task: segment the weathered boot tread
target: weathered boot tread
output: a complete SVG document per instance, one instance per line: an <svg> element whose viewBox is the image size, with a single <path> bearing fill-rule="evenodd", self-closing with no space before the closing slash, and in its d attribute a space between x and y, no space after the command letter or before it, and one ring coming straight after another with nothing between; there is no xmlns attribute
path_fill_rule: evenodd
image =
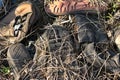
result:
<svg viewBox="0 0 120 80"><path fill-rule="evenodd" d="M19 43L12 45L8 48L7 57L9 64L12 69L14 73L14 77L17 78L14 80L18 80L19 76L20 77L19 73L22 68L31 60L30 54L29 53L23 44Z"/></svg>

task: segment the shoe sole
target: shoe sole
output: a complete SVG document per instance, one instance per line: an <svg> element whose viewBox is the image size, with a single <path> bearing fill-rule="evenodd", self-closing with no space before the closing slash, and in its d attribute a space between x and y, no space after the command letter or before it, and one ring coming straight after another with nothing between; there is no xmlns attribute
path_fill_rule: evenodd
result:
<svg viewBox="0 0 120 80"><path fill-rule="evenodd" d="M56 1L56 0L51 3L48 3L47 7L46 5L45 8L46 12L54 15L62 15L74 13L89 12L94 13L99 12L103 12L107 10L107 6L109 6L104 2L100 2L96 3L98 2L93 3L87 0L76 1L72 0L70 1L72 2L65 0L58 0Z"/></svg>
<svg viewBox="0 0 120 80"><path fill-rule="evenodd" d="M11 68L13 69L15 80L19 80L20 74L19 76L19 72L23 67L24 65L28 63L31 59L31 58L28 51L27 50L23 44L19 43L12 45L8 48L7 55L8 62Z"/></svg>

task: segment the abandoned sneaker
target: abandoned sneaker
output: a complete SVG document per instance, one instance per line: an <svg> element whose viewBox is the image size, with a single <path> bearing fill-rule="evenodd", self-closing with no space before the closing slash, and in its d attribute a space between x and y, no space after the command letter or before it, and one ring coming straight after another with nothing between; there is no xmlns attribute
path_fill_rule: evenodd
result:
<svg viewBox="0 0 120 80"><path fill-rule="evenodd" d="M87 12L93 12L91 13L98 12L103 12L107 10L108 8L108 4L106 2L99 0L51 0L47 2L46 1L47 5L45 5L45 8L46 12L51 14L58 15L63 15L71 13Z"/></svg>
<svg viewBox="0 0 120 80"><path fill-rule="evenodd" d="M8 42L9 43L13 43L21 41L24 37L25 39L25 37L28 32L28 29L29 31L34 24L35 24L39 17L39 16L38 12L39 14L37 7L32 3L28 1L27 1L25 2L24 2L20 4L16 7L11 10L4 18L0 20L0 38Z"/></svg>

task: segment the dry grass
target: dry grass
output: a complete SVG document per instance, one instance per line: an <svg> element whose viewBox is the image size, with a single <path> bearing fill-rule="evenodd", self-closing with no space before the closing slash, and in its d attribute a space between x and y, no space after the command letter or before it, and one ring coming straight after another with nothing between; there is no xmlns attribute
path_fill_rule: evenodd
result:
<svg viewBox="0 0 120 80"><path fill-rule="evenodd" d="M79 33L75 27L73 26L76 26L74 22L74 17L70 18L67 16L63 16L57 17L55 18L48 15L44 12L43 5L40 6L37 6L42 10L40 10L43 16L43 24L39 26L40 25L38 23L39 28L37 28L37 31L33 32L34 33L30 32L34 35L38 34L39 35L37 36L41 36L40 32L46 29L40 28L40 26L46 25L49 23L51 25L56 18L56 22L53 23L58 25L65 26L66 26L68 30L65 31L70 32L70 34L60 38L60 40L63 40L59 43L57 42L55 43L59 48L52 51L48 49L50 45L49 46L49 42L55 41L59 39L57 37L53 38L55 39L48 40L46 39L46 35L42 36L43 40L41 40L41 37L38 37L38 38L35 45L34 43L33 45L36 46L37 51L36 52L36 57L27 64L25 66L20 72L21 74L21 79L19 80L28 80L28 78L42 80L118 80L120 79L120 75L119 71L114 72L114 73L110 71L106 65L108 64L110 56L108 55L105 56L104 61L100 65L100 67L98 61L99 63L98 55L104 54L103 55L108 53L107 50L110 49L116 52L117 52L114 45L110 44L106 44L108 43L102 45L97 44L95 45L95 49L98 50L98 54L90 57L85 55L87 54L83 51L86 48L83 46L81 46L81 51L78 50L78 44L76 40L72 43L69 40L69 39L72 35L72 40L75 34ZM108 31L112 31L117 24L116 23L113 15L117 12L118 8L113 6L117 3L113 3L108 11L104 14L102 14L103 19L104 17L105 26L105 30ZM4 70L3 69L3 65L7 71L10 69L7 69L8 65L6 59L6 49L2 51L0 51L0 69ZM13 80L12 73L10 72L1 72L0 70L0 80ZM54 28L51 30L54 31ZM56 34L56 31L53 33ZM75 43L76 41L76 44L73 44ZM68 20L71 19L73 20ZM74 29L75 31L72 30ZM101 50L99 49L102 48ZM96 65L97 63L97 67Z"/></svg>

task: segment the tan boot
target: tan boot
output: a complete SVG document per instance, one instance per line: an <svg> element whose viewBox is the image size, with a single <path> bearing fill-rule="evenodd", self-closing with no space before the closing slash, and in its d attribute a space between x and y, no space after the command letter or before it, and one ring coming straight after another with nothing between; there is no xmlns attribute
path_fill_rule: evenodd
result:
<svg viewBox="0 0 120 80"><path fill-rule="evenodd" d="M24 2L20 4L15 8L10 11L8 15L7 15L1 20L0 21L0 38L1 38L7 42L10 43L14 43L19 42L24 39L27 33L28 33L28 29L29 31L31 27L32 28L34 24L38 21L39 17L39 12L36 11L38 10L37 7L34 5L32 5L34 4L28 1L27 1L25 2Z"/></svg>

